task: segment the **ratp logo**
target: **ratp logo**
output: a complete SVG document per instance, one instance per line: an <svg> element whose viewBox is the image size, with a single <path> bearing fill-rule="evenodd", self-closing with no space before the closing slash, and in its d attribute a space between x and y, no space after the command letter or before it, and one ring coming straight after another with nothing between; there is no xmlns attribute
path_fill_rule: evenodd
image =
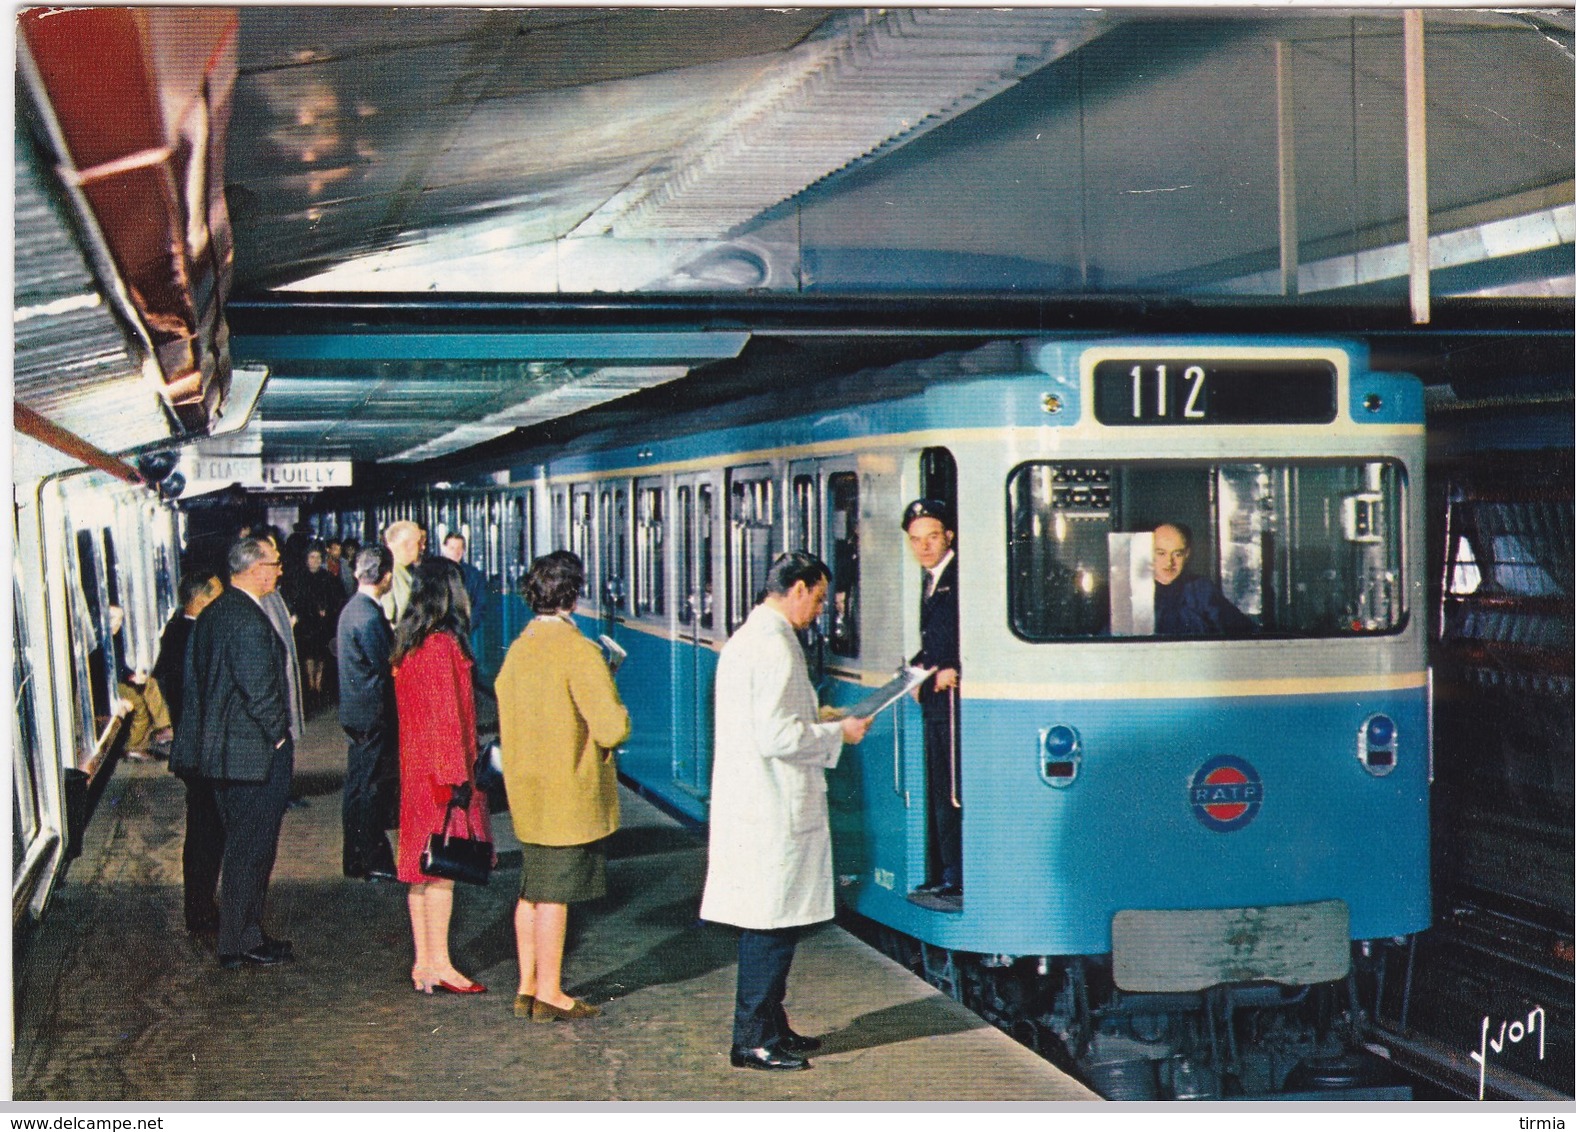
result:
<svg viewBox="0 0 1576 1132"><path fill-rule="evenodd" d="M1255 818L1262 804L1264 793L1262 781L1256 769L1247 761L1232 755L1219 755L1208 760L1195 772L1189 784L1188 795L1195 817L1208 829L1215 832L1228 832L1243 828Z"/></svg>

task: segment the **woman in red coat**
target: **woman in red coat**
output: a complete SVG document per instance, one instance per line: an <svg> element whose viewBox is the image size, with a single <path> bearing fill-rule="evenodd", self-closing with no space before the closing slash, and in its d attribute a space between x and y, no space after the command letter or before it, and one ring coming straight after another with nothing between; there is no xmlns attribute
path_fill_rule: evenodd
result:
<svg viewBox="0 0 1576 1132"><path fill-rule="evenodd" d="M439 831L452 798L466 809L471 836L492 840L485 793L475 790L472 778L476 751L476 728L468 634L469 609L461 571L447 559L429 559L414 570L409 602L396 631L391 657L398 716L400 764L400 827L397 876L410 885L408 900L415 950L412 978L416 991L479 994L487 990L454 968L447 943L455 882L423 874L419 860L430 834ZM452 830L464 836L465 820L455 814Z"/></svg>

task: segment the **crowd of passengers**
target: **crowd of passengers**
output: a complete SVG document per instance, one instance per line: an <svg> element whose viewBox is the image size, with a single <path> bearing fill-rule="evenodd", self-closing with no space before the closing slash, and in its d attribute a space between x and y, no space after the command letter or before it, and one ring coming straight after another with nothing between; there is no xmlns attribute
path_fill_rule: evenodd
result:
<svg viewBox="0 0 1576 1132"><path fill-rule="evenodd" d="M293 959L293 945L263 929L264 906L307 714L336 699L348 749L342 799L344 876L406 886L413 946L412 987L423 994L483 995L488 989L456 968L448 945L456 879L494 864L489 801L477 778L498 770L521 853L521 877L514 918L519 974L513 1014L540 1023L594 1018L602 1009L565 992L561 975L569 906L606 894L606 841L620 823L614 752L630 735L630 720L603 652L573 620L586 581L582 561L566 550L533 561L522 590L535 616L513 642L491 687L479 677L472 640L487 590L458 533L445 537L441 556L427 556L426 533L413 521L398 521L369 547L242 528L217 571L189 570L180 583L181 607L165 630L154 675L129 674L119 688L143 702L149 735L170 728L169 765L186 787L185 918L189 932L213 935L222 968L271 967ZM707 875L700 918L739 929L731 1065L762 1070L805 1070L820 1041L792 1030L783 1006L789 969L803 930L833 918L832 852L824 776L872 722L820 706L797 637L823 614L831 572L814 555L794 550L773 561L757 603L718 657ZM925 718L933 879L914 894L946 911L962 908L957 695L960 682L955 524L948 503L920 498L905 508L899 523L923 577L916 667L929 674L916 690ZM1157 607L1178 616L1216 607L1212 593L1169 604L1163 589L1200 589L1185 569L1190 544L1186 528L1166 523L1155 531Z"/></svg>

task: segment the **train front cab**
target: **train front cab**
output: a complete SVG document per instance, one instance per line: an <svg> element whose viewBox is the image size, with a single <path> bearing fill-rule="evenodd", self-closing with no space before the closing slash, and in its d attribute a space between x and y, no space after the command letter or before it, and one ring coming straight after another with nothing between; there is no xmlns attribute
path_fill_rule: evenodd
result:
<svg viewBox="0 0 1576 1132"><path fill-rule="evenodd" d="M910 899L926 868L923 743L917 709L900 704L832 778L833 813L858 805L864 825L839 821L838 866L844 899L860 914L939 948L995 956L1111 956L1124 990L1173 991L1263 979L1298 985L1345 977L1352 941L1403 935L1427 927L1429 757L1422 537L1423 397L1415 378L1369 372L1362 349L1343 345L1156 343L1038 348L1034 372L928 392L926 443L956 458L963 664L961 761L965 892L960 911L941 911ZM1190 571L1216 583L1255 625L1239 638L1156 635L1148 574L1149 533L1159 523L1185 523L1194 531ZM915 649L919 572L903 561L890 594L867 594L866 607L890 603ZM900 496L924 488L924 450L907 454Z"/></svg>

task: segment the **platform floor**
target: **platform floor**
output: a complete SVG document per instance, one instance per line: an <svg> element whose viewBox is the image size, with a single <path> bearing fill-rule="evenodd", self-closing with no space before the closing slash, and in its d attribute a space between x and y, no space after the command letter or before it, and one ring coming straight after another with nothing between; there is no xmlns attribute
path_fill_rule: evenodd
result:
<svg viewBox="0 0 1576 1132"><path fill-rule="evenodd" d="M695 919L705 864L704 839L624 791L624 825L610 847L609 898L572 910L565 986L606 1008L596 1021L541 1025L511 1015L516 970L512 930L519 856L506 815L495 815L502 866L487 889L460 887L451 939L457 966L493 989L475 998L417 995L408 981L412 953L403 886L344 880L339 871L343 739L330 709L312 719L297 762L297 790L308 802L286 814L266 922L271 932L293 940L297 961L270 969L219 969L210 943L184 933L179 889L184 789L162 764L121 764L105 792L83 848L16 964L12 1099L52 1101L1098 1101L1098 1096L834 925L817 929L799 947L787 1003L797 1029L826 1040L809 1073L773 1074L732 1069L726 1060L734 979L734 938L730 930Z"/></svg>

